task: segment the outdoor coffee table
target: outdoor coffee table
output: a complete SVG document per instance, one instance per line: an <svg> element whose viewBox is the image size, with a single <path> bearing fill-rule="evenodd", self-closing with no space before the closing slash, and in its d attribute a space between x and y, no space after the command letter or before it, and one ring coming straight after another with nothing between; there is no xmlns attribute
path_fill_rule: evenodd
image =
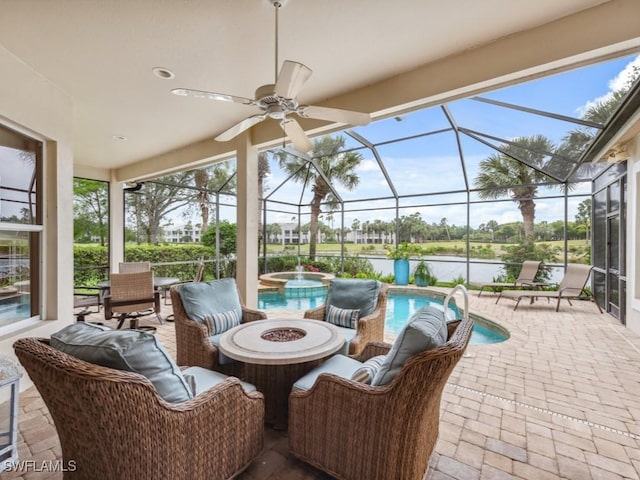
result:
<svg viewBox="0 0 640 480"><path fill-rule="evenodd" d="M295 381L320 363L324 359L342 348L345 341L343 334L332 324L322 321L306 319L269 319L249 322L233 328L221 336L219 346L220 350L229 357L245 363L245 380L255 385L265 398L265 422L271 424L276 428L282 429L286 428L288 411L288 396Z"/></svg>

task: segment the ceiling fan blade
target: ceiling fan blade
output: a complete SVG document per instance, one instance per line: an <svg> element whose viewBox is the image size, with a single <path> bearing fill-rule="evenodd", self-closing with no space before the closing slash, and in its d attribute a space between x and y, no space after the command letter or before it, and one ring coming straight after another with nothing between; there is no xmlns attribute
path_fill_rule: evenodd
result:
<svg viewBox="0 0 640 480"><path fill-rule="evenodd" d="M301 152L306 153L314 149L306 134L298 122L290 118L286 118L279 123L291 141L295 149Z"/></svg>
<svg viewBox="0 0 640 480"><path fill-rule="evenodd" d="M217 136L215 138L216 141L226 141L230 140L239 134L257 124L262 121L266 118L266 114L259 114L247 118L243 120Z"/></svg>
<svg viewBox="0 0 640 480"><path fill-rule="evenodd" d="M276 82L274 90L276 95L288 99L295 99L304 84L312 74L312 70L300 63L287 60L283 62L283 63Z"/></svg>
<svg viewBox="0 0 640 480"><path fill-rule="evenodd" d="M258 105L254 100L248 98L224 94L205 91L181 88L177 88L170 91L172 93L179 96L189 96L197 98L202 98L243 104L250 105Z"/></svg>
<svg viewBox="0 0 640 480"><path fill-rule="evenodd" d="M310 118L348 124L352 125L363 126L368 124L372 121L370 115L365 113L339 109L315 106L301 106L295 111L299 115L305 118Z"/></svg>

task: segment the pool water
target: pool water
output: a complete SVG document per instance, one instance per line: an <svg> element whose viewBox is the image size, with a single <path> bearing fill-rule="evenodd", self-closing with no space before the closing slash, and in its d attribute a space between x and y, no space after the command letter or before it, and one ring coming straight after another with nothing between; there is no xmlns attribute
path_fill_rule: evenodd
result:
<svg viewBox="0 0 640 480"><path fill-rule="evenodd" d="M421 308L429 305L443 310L443 299L426 295L392 292L388 294L385 324L386 331L398 334L414 313ZM269 292L260 292L258 299L258 309L263 310L275 309L294 310L307 310L321 306L326 300L326 288L320 289L309 289L308 295L302 296ZM469 344L489 344L501 342L508 338L505 334L488 326L490 322L484 322L476 321L471 339ZM451 301L447 317L451 319L458 318L460 314L458 309Z"/></svg>

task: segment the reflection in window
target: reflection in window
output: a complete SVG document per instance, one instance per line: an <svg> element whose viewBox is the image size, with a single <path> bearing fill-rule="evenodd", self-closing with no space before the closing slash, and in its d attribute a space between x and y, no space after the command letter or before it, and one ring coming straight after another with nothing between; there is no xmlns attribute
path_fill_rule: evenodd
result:
<svg viewBox="0 0 640 480"><path fill-rule="evenodd" d="M31 317L32 315L30 257L31 259L30 233L26 232L4 231L0 230L0 327Z"/></svg>
<svg viewBox="0 0 640 480"><path fill-rule="evenodd" d="M39 277L41 221L41 209L38 192L40 165L40 143L0 125L0 328L39 314Z"/></svg>

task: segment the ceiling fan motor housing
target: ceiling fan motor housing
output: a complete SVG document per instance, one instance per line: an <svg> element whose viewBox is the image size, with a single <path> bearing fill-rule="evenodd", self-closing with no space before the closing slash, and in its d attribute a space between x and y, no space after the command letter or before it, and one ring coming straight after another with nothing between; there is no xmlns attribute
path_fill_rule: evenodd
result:
<svg viewBox="0 0 640 480"><path fill-rule="evenodd" d="M270 118L278 120L284 119L286 115L295 111L298 107L298 103L296 99L287 99L279 96L274 92L275 88L274 84L260 86L256 91L255 96L256 101L260 107Z"/></svg>

